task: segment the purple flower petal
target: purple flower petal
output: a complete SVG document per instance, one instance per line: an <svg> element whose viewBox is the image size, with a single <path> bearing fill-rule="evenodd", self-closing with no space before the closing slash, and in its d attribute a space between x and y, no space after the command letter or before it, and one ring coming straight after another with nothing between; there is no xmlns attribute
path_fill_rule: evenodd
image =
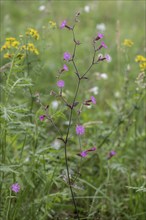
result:
<svg viewBox="0 0 146 220"><path fill-rule="evenodd" d="M76 128L76 134L79 135L83 135L85 132L85 130L83 126L81 125L77 125Z"/></svg>
<svg viewBox="0 0 146 220"><path fill-rule="evenodd" d="M59 80L58 82L57 80L57 86L60 88L64 87L65 84L63 80Z"/></svg>
<svg viewBox="0 0 146 220"><path fill-rule="evenodd" d="M18 193L20 190L20 185L17 183L15 183L11 185L11 190L14 192Z"/></svg>
<svg viewBox="0 0 146 220"><path fill-rule="evenodd" d="M71 58L71 54L67 52L65 52L63 56L64 60L69 61Z"/></svg>
<svg viewBox="0 0 146 220"><path fill-rule="evenodd" d="M94 96L91 96L91 100L93 104L96 104L96 100Z"/></svg>
<svg viewBox="0 0 146 220"><path fill-rule="evenodd" d="M60 27L60 29L62 29L66 26L67 22L65 19L61 24Z"/></svg>

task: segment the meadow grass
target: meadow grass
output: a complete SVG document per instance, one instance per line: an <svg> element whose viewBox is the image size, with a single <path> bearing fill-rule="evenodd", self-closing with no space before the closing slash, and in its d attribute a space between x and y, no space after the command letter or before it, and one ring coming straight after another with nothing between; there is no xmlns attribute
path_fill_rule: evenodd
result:
<svg viewBox="0 0 146 220"><path fill-rule="evenodd" d="M124 220L146 220L146 156L146 132L145 121L146 117L145 110L145 73L141 74L139 63L135 62L136 55L145 55L145 1L69 1L54 1L1 1L1 48L4 44L6 38L15 37L23 45L31 42L39 52L38 56L35 51L23 51L24 59L20 58L22 50L15 48L9 51L14 54L11 58L4 58L5 50L1 50L1 66L0 70L1 88L1 179L0 190L1 194L0 219L5 220L40 220L59 219ZM78 139L74 128L78 122L76 111L73 112L73 119L70 129L69 141L67 146L70 178L72 182L72 188L79 215L77 219L67 179L66 165L64 154L64 143L58 137L57 129L61 130L64 138L68 127L69 115L68 108L62 103L60 98L50 95L51 90L58 92L56 84L58 72L63 65L63 53L68 50L71 54L74 48L71 31L66 29L60 30L59 26L63 20L67 20L68 24L73 25L76 12L80 12L79 21L76 26L75 31L76 39L81 42L77 49L75 59L80 73L84 73L89 67L93 57L92 42L99 31L96 26L100 24L105 24L104 37L107 47L106 52L113 58L111 63L102 62L92 68L87 75L88 79L83 81L76 101L88 100L90 96L95 95L97 104L89 108L85 106L79 122L86 127L86 135ZM73 65L68 62L69 71L62 74L65 85L63 96L71 102L74 96L77 81ZM96 146L97 150L86 157L82 159L77 155L80 151L80 140L85 149ZM27 28L33 28L38 31L41 39L37 40L26 34ZM56 126L53 126L50 120L39 120L40 115L47 113L43 109L49 104L48 112ZM17 194L10 187L17 182L20 186L20 190ZM131 47L122 45L125 39L129 39L134 43ZM110 159L106 158L113 149L117 154ZM96 87L97 93L93 91ZM79 109L77 104L75 110Z"/></svg>

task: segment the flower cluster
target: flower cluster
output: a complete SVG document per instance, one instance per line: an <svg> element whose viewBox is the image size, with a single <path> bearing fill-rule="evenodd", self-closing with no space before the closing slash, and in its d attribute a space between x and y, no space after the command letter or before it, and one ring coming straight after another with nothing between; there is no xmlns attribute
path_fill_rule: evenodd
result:
<svg viewBox="0 0 146 220"><path fill-rule="evenodd" d="M12 48L16 48L17 49L20 43L17 39L16 41L16 38L12 37L8 38L6 38L6 40L4 44L1 48L1 51Z"/></svg>
<svg viewBox="0 0 146 220"><path fill-rule="evenodd" d="M39 36L38 31L32 28L28 28L27 32L26 30L26 35L29 36L30 36L37 40L39 39Z"/></svg>
<svg viewBox="0 0 146 220"><path fill-rule="evenodd" d="M129 47L130 47L134 44L133 41L132 41L129 39L125 39L123 43L124 46Z"/></svg>
<svg viewBox="0 0 146 220"><path fill-rule="evenodd" d="M146 69L146 58L145 57L141 55L137 55L135 59L136 60L134 61L139 63L139 66L141 71L145 71Z"/></svg>
<svg viewBox="0 0 146 220"><path fill-rule="evenodd" d="M24 50L29 51L37 55L39 54L38 50L37 49L34 45L33 43L29 43L25 45L22 45L21 50Z"/></svg>

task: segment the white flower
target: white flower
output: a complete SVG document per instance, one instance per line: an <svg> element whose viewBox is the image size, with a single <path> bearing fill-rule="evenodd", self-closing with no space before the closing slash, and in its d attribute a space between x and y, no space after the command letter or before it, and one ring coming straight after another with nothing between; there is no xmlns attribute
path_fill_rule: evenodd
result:
<svg viewBox="0 0 146 220"><path fill-rule="evenodd" d="M86 5L84 8L84 11L88 13L90 12L90 6Z"/></svg>
<svg viewBox="0 0 146 220"><path fill-rule="evenodd" d="M51 105L53 109L57 109L59 104L58 101L57 102L56 100L52 102Z"/></svg>
<svg viewBox="0 0 146 220"><path fill-rule="evenodd" d="M104 32L106 29L106 27L104 23L100 23L102 24L97 24L96 26L97 30L102 31L100 32Z"/></svg>
<svg viewBox="0 0 146 220"><path fill-rule="evenodd" d="M45 6L44 5L40 5L42 6L39 6L39 11L44 11L45 10Z"/></svg>
<svg viewBox="0 0 146 220"><path fill-rule="evenodd" d="M88 91L92 92L94 95L97 95L99 91L99 88L96 86L92 88Z"/></svg>
<svg viewBox="0 0 146 220"><path fill-rule="evenodd" d="M56 141L55 139L52 143L52 147L57 150L61 147L61 141L60 141L56 139Z"/></svg>
<svg viewBox="0 0 146 220"><path fill-rule="evenodd" d="M105 73L101 73L100 76L102 79L107 79L108 77L109 76Z"/></svg>

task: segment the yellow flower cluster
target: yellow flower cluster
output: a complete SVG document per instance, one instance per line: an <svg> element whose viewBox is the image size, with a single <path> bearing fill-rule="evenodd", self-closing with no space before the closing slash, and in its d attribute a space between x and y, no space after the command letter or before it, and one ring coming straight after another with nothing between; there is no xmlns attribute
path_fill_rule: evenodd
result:
<svg viewBox="0 0 146 220"><path fill-rule="evenodd" d="M49 20L49 24L52 29L55 29L57 27L56 22L50 21Z"/></svg>
<svg viewBox="0 0 146 220"><path fill-rule="evenodd" d="M28 43L27 45L23 45L21 48L21 50L25 50L35 53L37 56L39 53L37 49L34 45L33 43Z"/></svg>
<svg viewBox="0 0 146 220"><path fill-rule="evenodd" d="M11 38L6 38L6 40L4 44L1 48L1 51L4 50L12 48L18 48L18 47L20 43L20 42L15 39L17 38L9 37Z"/></svg>
<svg viewBox="0 0 146 220"><path fill-rule="evenodd" d="M38 31L32 28L28 28L27 32L26 33L27 36L31 36L35 39L38 40L39 38L39 36Z"/></svg>
<svg viewBox="0 0 146 220"><path fill-rule="evenodd" d="M137 55L135 59L136 60L134 61L139 63L139 66L141 71L145 71L146 69L146 58L145 57L141 55Z"/></svg>
<svg viewBox="0 0 146 220"><path fill-rule="evenodd" d="M124 46L131 47L134 43L129 39L125 39L123 43Z"/></svg>

